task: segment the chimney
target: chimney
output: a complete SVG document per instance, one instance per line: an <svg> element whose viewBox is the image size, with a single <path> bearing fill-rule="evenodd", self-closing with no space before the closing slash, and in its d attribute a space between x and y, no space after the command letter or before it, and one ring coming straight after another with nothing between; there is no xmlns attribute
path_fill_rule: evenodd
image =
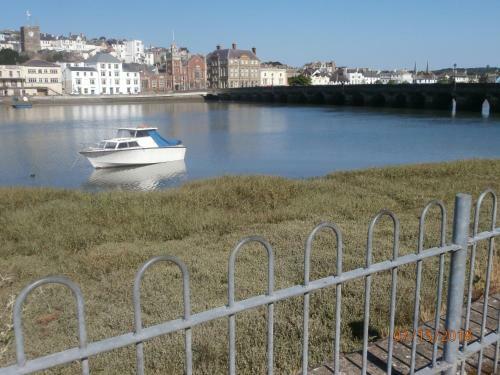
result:
<svg viewBox="0 0 500 375"><path fill-rule="evenodd" d="M219 46L218 44L216 47L217 50L220 50L221 48L220 44Z"/></svg>
<svg viewBox="0 0 500 375"><path fill-rule="evenodd" d="M236 43L232 43L232 49L235 50L237 46Z"/></svg>
<svg viewBox="0 0 500 375"><path fill-rule="evenodd" d="M256 48L254 47L252 47L252 51L255 56L256 54Z"/></svg>

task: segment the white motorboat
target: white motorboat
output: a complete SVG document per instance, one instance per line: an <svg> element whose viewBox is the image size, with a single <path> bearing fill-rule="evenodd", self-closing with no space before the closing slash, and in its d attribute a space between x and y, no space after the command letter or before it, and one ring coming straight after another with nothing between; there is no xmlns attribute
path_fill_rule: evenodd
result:
<svg viewBox="0 0 500 375"><path fill-rule="evenodd" d="M104 168L126 166L155 164L165 162L184 160L186 149L180 140L168 140L164 138L157 132L158 128L148 127L140 127L136 128L120 128L116 138L109 139L101 141L97 146L85 149L79 152L87 158L94 168Z"/></svg>

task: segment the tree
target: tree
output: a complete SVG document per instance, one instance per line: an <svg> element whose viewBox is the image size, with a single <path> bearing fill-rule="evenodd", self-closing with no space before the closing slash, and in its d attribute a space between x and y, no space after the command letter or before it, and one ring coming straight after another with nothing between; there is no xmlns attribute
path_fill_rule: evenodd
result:
<svg viewBox="0 0 500 375"><path fill-rule="evenodd" d="M288 78L288 84L291 86L307 86L311 85L311 78L308 76L302 75L302 74L297 76Z"/></svg>
<svg viewBox="0 0 500 375"><path fill-rule="evenodd" d="M24 63L25 61L29 60L29 57L24 55L20 55L18 52L11 49L6 49L4 48L0 50L0 65L15 65Z"/></svg>

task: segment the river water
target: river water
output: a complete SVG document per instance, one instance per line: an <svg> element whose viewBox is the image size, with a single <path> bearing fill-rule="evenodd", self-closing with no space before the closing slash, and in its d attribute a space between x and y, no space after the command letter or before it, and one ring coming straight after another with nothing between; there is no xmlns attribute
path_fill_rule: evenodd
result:
<svg viewBox="0 0 500 375"><path fill-rule="evenodd" d="M321 106L301 106L190 102L35 106L31 109L17 110L6 106L0 107L0 186L46 186L81 189L93 191L106 189L153 190L179 185L189 180L225 175L276 175L294 178L321 176L333 171L399 164L446 161L473 158L500 158L500 117L484 119L478 114L460 114L453 119L447 112L432 112ZM83 147L114 136L117 128L143 124L158 127L162 136L180 139L188 147L185 162L167 163L144 167L95 170L77 152Z"/></svg>

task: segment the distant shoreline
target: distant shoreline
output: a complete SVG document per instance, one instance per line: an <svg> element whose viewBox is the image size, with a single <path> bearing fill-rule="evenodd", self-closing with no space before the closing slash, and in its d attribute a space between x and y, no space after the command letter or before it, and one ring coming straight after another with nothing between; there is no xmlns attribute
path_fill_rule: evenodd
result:
<svg viewBox="0 0 500 375"><path fill-rule="evenodd" d="M130 95L119 95L113 96L109 95L89 96L72 96L68 95L62 96L46 96L30 97L30 101L36 105L51 105L98 104L125 103L163 102L161 101L178 101L182 102L191 101L199 102L204 101L205 92L187 92L188 93L152 94ZM0 104L9 105L13 102L11 97L5 97L0 99Z"/></svg>

